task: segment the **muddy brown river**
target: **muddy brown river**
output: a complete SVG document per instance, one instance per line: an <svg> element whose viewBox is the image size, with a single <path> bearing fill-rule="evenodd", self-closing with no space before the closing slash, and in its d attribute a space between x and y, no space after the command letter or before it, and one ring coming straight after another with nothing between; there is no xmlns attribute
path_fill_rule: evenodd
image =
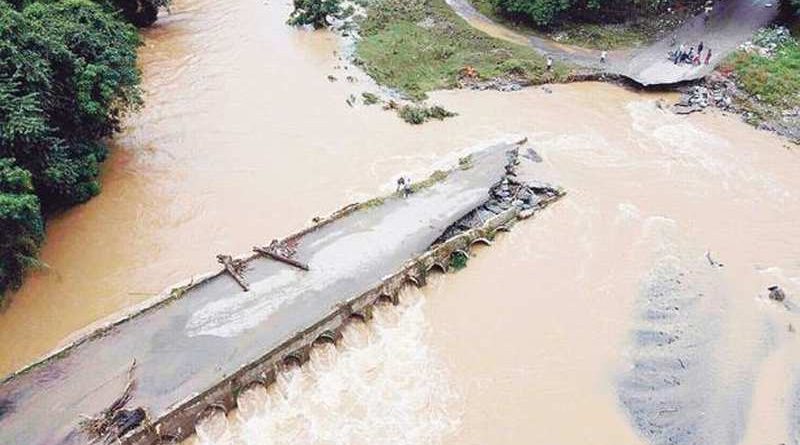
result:
<svg viewBox="0 0 800 445"><path fill-rule="evenodd" d="M799 154L783 140L716 112L680 118L656 107L658 96L596 83L551 86L552 94L538 87L512 93L461 91L437 92L431 98L460 114L456 118L415 127L376 107L346 105L347 96L377 89L363 74L339 60L340 42L333 34L292 29L284 25L289 2L174 0L171 13L146 33L141 55L147 106L129 119L104 169L102 195L50 222L42 258L50 267L31 276L0 316L0 374L11 372L57 346L74 333L187 277L216 268L215 253L239 253L304 226L313 217L391 189L398 174L424 178L435 164L453 162L464 150L510 134L526 134L549 176L569 193L563 200L477 252L463 271L435 278L427 288L406 292L399 307L381 309L373 323L349 326L341 345L315 350L310 364L282 375L277 385L242 395L239 411L204 421L192 442L206 444L588 444L694 443L733 444L796 443L799 351L797 299L800 295ZM766 299L766 287L778 284L790 295L784 305Z"/></svg>

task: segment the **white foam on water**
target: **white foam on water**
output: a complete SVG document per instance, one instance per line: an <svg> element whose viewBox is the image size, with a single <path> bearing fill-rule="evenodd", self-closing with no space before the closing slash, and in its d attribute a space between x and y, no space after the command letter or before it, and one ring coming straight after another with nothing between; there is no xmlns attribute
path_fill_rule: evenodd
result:
<svg viewBox="0 0 800 445"><path fill-rule="evenodd" d="M457 430L460 416L457 411L459 397L452 387L444 366L425 340L428 327L423 312L424 300L413 290L408 291L416 295L405 296L398 307L384 306L376 307L375 316L369 323L352 322L344 330L342 340L335 346L331 344L314 346L309 361L299 368L292 368L280 373L276 382L265 389L257 386L244 392L238 399L239 410L226 416L217 414L197 424L197 441L203 445L275 445L279 444L372 445L388 444L399 445L440 444L444 437Z"/></svg>
<svg viewBox="0 0 800 445"><path fill-rule="evenodd" d="M791 191L769 173L753 166L754 160L758 153L757 146L746 156L733 150L730 141L700 127L689 120L657 108L652 101L632 101L625 106L631 118L634 132L648 136L645 140L648 145L646 149L651 158L649 162L659 166L664 174L672 174L680 170L695 171L702 174L695 179L699 189L706 185L707 180L705 176L710 175L723 183L725 188L735 190L741 186L751 187L756 186L773 199L782 200L792 197Z"/></svg>

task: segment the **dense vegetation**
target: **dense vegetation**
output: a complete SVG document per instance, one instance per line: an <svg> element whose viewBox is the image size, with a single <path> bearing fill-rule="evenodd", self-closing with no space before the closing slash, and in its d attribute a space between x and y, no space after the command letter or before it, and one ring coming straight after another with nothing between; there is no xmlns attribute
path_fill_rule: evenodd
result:
<svg viewBox="0 0 800 445"><path fill-rule="evenodd" d="M87 200L99 192L99 167L108 152L103 140L118 130L124 113L140 105L139 74L136 64L136 52L139 42L137 31L132 25L123 21L113 5L82 0L8 2L0 0L0 295L20 284L24 270L34 264L37 251L43 235L43 215Z"/></svg>
<svg viewBox="0 0 800 445"><path fill-rule="evenodd" d="M442 0L371 0L368 5L366 18L360 22L360 32L363 38L357 43L357 55L367 72L380 83L399 89L415 99L424 98L426 92L434 89L455 87L464 77L467 72L478 80L485 80L509 76L535 84L563 80L568 76L568 68L558 63L552 71L546 70L544 58L530 48L498 40L472 28L452 11Z"/></svg>
<svg viewBox="0 0 800 445"><path fill-rule="evenodd" d="M627 21L646 16L652 16L665 13L670 10L689 8L702 4L702 0L555 0L488 0L499 12L522 19L531 21L535 24L542 27L548 27L569 22L611 23Z"/></svg>
<svg viewBox="0 0 800 445"><path fill-rule="evenodd" d="M643 18L654 17L664 18L669 11L693 10L704 4L705 0L473 0L477 7L484 12L495 12L517 20L528 21L540 27L559 27L576 23L597 23L604 24L637 21ZM793 10L796 14L800 15L800 0L782 0L783 7Z"/></svg>

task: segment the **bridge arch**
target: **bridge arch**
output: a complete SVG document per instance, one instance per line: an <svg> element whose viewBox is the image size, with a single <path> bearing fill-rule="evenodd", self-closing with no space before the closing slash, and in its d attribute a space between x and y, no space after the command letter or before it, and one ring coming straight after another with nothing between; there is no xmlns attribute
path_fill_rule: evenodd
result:
<svg viewBox="0 0 800 445"><path fill-rule="evenodd" d="M354 311L349 315L349 319L358 321L365 322L369 321L372 317L371 311L370 307L366 307L359 311Z"/></svg>
<svg viewBox="0 0 800 445"><path fill-rule="evenodd" d="M510 226L506 225L500 225L495 229L495 233L510 232L511 230Z"/></svg>
<svg viewBox="0 0 800 445"><path fill-rule="evenodd" d="M298 367L302 366L303 362L305 361L302 352L298 351L290 353L283 357L282 362L283 367L288 368L293 366L293 365Z"/></svg>
<svg viewBox="0 0 800 445"><path fill-rule="evenodd" d="M265 380L259 379L261 378L257 378L244 385L237 391L236 395L237 399L239 395L253 389L260 388L266 389L268 385Z"/></svg>
<svg viewBox="0 0 800 445"><path fill-rule="evenodd" d="M212 402L197 415L196 421L199 422L209 418L214 415L220 413L218 414L226 415L228 410L226 408L222 403L216 402Z"/></svg>
<svg viewBox="0 0 800 445"><path fill-rule="evenodd" d="M339 337L338 333L334 331L329 330L323 332L314 340L313 345L319 345L328 343L335 344Z"/></svg>
<svg viewBox="0 0 800 445"><path fill-rule="evenodd" d="M470 257L469 253L466 250L462 249L455 249L451 254L451 256L458 255L462 255L468 258Z"/></svg>
<svg viewBox="0 0 800 445"><path fill-rule="evenodd" d="M412 274L407 275L404 282L418 288L423 286L426 281L424 274L421 273L416 275Z"/></svg>
<svg viewBox="0 0 800 445"><path fill-rule="evenodd" d="M375 302L378 304L386 304L397 305L399 302L399 298L397 294L381 293L378 297Z"/></svg>
<svg viewBox="0 0 800 445"><path fill-rule="evenodd" d="M490 246L492 245L492 241L487 238L483 237L479 237L474 239L470 242L470 247L472 247L478 245Z"/></svg>
<svg viewBox="0 0 800 445"><path fill-rule="evenodd" d="M427 267L426 272L429 273L437 269L438 269L439 272L447 274L449 268L447 264L441 261L435 261Z"/></svg>

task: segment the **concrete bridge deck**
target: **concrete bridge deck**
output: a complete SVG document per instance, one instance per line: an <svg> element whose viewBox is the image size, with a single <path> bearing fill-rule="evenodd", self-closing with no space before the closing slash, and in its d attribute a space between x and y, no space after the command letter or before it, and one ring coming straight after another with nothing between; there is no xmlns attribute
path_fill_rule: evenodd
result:
<svg viewBox="0 0 800 445"><path fill-rule="evenodd" d="M27 445L77 445L91 442L78 425L83 416L94 416L109 407L127 385L132 361L137 363L131 374L137 385L126 408L144 408L148 420L123 438L123 444L150 444L183 438L192 432L197 417L212 406L231 409L237 392L253 382L268 383L289 353L302 362L302 349L325 333L334 332L350 315L374 303L378 297L396 295L397 288L418 272L417 280L424 280L423 261L431 261L431 245L454 223L488 201L488 190L503 177L508 152L515 144L502 143L472 155L470 169L454 169L446 178L403 199L393 196L341 212L314 228L286 239L297 245L294 258L311 266L308 272L259 256L250 257L245 275L251 286L245 293L229 274L218 273L170 294L163 301L88 335L59 352L6 378L0 385L0 443ZM496 225L518 215L513 207L498 215Z"/></svg>
<svg viewBox="0 0 800 445"><path fill-rule="evenodd" d="M446 0L449 6L460 16L473 26L499 38L519 44L527 44L541 54L548 55L558 60L609 75L626 77L644 86L673 84L700 79L712 72L724 59L740 45L752 37L754 32L772 22L778 15L777 1L767 0L719 0L714 3L714 8L707 21L703 14L693 17L675 31L676 45L672 47L672 34L643 47L631 50L609 51L607 63L600 63L600 51L561 44L540 36L518 32L493 21L475 9L469 0ZM676 65L667 59L668 53L684 42L688 46L696 45L701 41L713 51L709 65L694 66L687 64Z"/></svg>

